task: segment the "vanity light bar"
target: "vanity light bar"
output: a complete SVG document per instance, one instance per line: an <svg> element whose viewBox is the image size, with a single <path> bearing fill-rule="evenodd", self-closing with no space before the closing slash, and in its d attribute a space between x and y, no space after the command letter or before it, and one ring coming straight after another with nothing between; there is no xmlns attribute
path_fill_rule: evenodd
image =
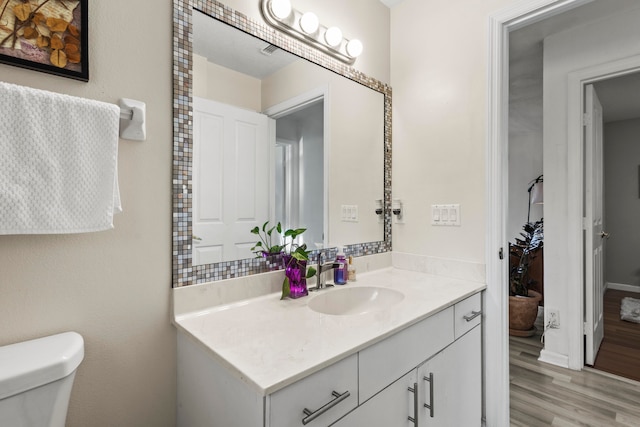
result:
<svg viewBox="0 0 640 427"><path fill-rule="evenodd" d="M261 0L261 11L264 18L267 23L343 62L352 65L362 52L363 48L361 41L356 39L348 40L344 38L340 29L336 27L328 28L320 24L317 16L311 12L303 13L292 8L289 0Z"/></svg>

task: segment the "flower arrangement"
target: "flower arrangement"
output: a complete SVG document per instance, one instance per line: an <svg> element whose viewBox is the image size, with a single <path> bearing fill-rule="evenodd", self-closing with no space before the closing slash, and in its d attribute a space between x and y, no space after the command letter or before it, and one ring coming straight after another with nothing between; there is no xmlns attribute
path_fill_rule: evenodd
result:
<svg viewBox="0 0 640 427"><path fill-rule="evenodd" d="M285 278L283 282L281 299L291 296L293 297L302 296L307 294L306 285L306 279L312 277L316 274L316 269L312 267L307 268L306 263L309 259L310 250L308 250L306 244L299 245L295 243L295 239L306 231L306 228L302 228L283 230L280 221L275 226L269 227L269 220L260 227L256 226L250 231L261 239L250 249L259 257L281 254L283 255L285 272ZM277 232L275 236L278 236L275 243L273 236L275 230ZM303 287L304 289L298 292L298 287ZM298 283L304 279L304 284Z"/></svg>

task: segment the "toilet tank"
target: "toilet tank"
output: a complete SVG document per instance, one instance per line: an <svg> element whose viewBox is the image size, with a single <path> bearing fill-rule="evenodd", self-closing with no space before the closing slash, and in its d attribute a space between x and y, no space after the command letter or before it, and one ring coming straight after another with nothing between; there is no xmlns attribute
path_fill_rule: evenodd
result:
<svg viewBox="0 0 640 427"><path fill-rule="evenodd" d="M70 394L76 370L84 356L84 344L82 336L75 332L67 332L59 334L0 347L0 426L64 427Z"/></svg>

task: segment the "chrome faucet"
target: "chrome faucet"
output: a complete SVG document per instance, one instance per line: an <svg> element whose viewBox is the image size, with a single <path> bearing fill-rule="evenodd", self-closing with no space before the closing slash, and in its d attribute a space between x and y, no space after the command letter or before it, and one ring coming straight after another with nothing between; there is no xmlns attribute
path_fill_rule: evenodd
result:
<svg viewBox="0 0 640 427"><path fill-rule="evenodd" d="M324 285L322 279L322 274L329 270L336 268L339 264L332 262L322 263L322 251L320 251L318 255L317 261L316 278L317 276L316 282L316 286L315 290L320 290L326 287L332 286L334 285Z"/></svg>

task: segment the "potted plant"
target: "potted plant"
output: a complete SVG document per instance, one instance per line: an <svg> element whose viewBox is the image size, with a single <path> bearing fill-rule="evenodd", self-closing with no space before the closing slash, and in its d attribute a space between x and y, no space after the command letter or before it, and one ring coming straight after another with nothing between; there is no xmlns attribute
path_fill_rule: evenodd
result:
<svg viewBox="0 0 640 427"><path fill-rule="evenodd" d="M297 298L308 295L306 283L306 279L312 277L316 274L316 269L312 267L307 268L307 262L311 251L308 250L306 244L299 245L295 243L295 239L307 230L303 228L283 230L280 221L276 225L269 228L269 221L266 221L261 228L257 226L252 229L251 233L257 235L260 239L251 249L259 257L264 257L274 255L281 254L283 258L283 265L285 272L285 276L282 287L282 294L281 299L288 297ZM275 230L278 236L275 243L272 235Z"/></svg>
<svg viewBox="0 0 640 427"><path fill-rule="evenodd" d="M543 219L533 223L528 222L523 226L523 230L520 234L521 238L516 238L514 244L510 245L510 254L515 263L510 267L509 282L509 321L510 335L521 336L532 336L535 332L534 324L538 313L538 306L541 299L541 294L529 288L536 282L530 278L529 269L532 259L536 256L535 251L543 246Z"/></svg>

